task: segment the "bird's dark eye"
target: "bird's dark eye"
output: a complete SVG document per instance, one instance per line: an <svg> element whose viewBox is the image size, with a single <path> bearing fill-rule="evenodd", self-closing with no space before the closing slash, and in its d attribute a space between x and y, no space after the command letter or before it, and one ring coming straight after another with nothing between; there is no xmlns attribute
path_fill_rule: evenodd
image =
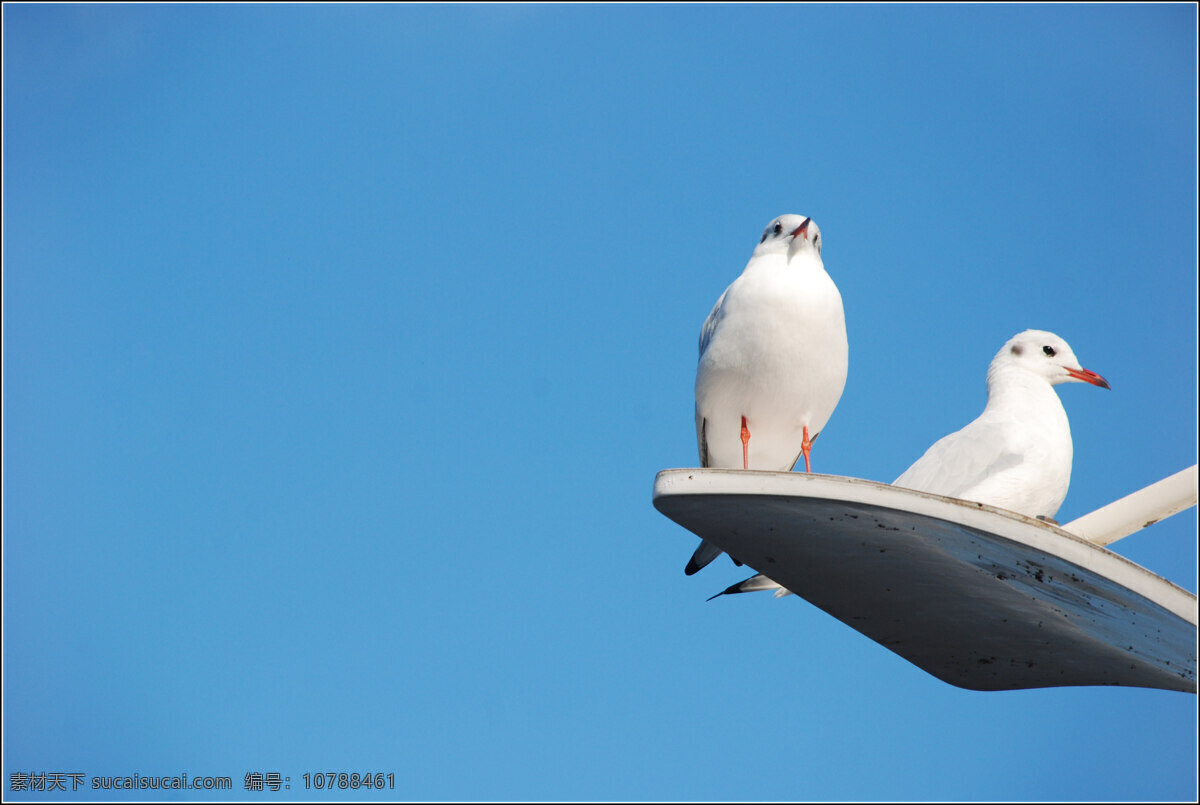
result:
<svg viewBox="0 0 1200 805"><path fill-rule="evenodd" d="M776 223L773 230L774 235L778 236L782 231L782 227L781 223Z"/></svg>
<svg viewBox="0 0 1200 805"><path fill-rule="evenodd" d="M1051 346L1045 345L1047 346L1043 346L1043 351L1046 356L1052 357L1057 353Z"/></svg>

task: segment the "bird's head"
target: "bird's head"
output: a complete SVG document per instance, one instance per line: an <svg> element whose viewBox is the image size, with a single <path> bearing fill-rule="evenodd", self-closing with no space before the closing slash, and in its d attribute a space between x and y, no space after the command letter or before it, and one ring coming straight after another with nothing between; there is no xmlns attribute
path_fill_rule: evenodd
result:
<svg viewBox="0 0 1200 805"><path fill-rule="evenodd" d="M776 218L767 225L753 255L773 253L785 254L789 262L797 253L808 252L814 254L819 260L821 249L820 229L809 217L787 214Z"/></svg>
<svg viewBox="0 0 1200 805"><path fill-rule="evenodd" d="M1092 371L1082 368L1079 361L1066 341L1053 333L1037 330L1027 330L1011 338L995 357L989 370L989 375L1004 369L1015 368L1031 372L1043 378L1051 385L1069 382L1083 382L1109 389L1109 384L1104 378Z"/></svg>

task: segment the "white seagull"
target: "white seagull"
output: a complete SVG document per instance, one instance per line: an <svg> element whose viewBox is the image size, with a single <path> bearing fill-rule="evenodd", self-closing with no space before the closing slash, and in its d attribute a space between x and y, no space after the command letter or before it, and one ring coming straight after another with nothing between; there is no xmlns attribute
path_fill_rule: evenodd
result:
<svg viewBox="0 0 1200 805"><path fill-rule="evenodd" d="M803 456L806 472L811 470L810 453L812 444L830 418L842 394L847 375L848 347L841 295L822 265L820 229L809 217L784 214L769 223L742 274L722 293L701 329L695 391L697 436L701 467L790 471ZM690 576L722 552L703 540L684 571Z"/></svg>
<svg viewBox="0 0 1200 805"><path fill-rule="evenodd" d="M966 427L939 440L892 484L909 489L975 501L1034 517L1053 518L1067 495L1072 467L1073 447L1067 415L1053 385L1070 382L1083 382L1109 389L1106 379L1082 367L1068 344L1061 337L1047 331L1027 330L1011 338L991 361L987 375L988 400L983 413Z"/></svg>
<svg viewBox="0 0 1200 805"><path fill-rule="evenodd" d="M982 503L1051 521L1067 495L1072 467L1073 447L1067 415L1053 386L1069 382L1083 382L1109 389L1106 379L1082 367L1068 344L1061 337L1047 331L1027 330L1012 337L994 357L987 372L988 401L982 414L967 426L938 440L894 482L895 486ZM778 589L776 596L788 594L786 590L758 575L728 588L725 593Z"/></svg>

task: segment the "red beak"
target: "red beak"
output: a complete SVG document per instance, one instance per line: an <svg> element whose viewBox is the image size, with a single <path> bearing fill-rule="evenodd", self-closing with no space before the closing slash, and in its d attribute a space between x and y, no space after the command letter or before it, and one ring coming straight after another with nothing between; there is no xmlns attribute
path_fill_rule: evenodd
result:
<svg viewBox="0 0 1200 805"><path fill-rule="evenodd" d="M1069 367L1065 367L1065 371L1071 376L1076 379L1085 382L1107 389L1112 389L1107 381L1101 376L1087 369L1074 369Z"/></svg>
<svg viewBox="0 0 1200 805"><path fill-rule="evenodd" d="M791 234L793 238L801 234L804 235L805 240L807 240L807 229L811 219L807 217Z"/></svg>

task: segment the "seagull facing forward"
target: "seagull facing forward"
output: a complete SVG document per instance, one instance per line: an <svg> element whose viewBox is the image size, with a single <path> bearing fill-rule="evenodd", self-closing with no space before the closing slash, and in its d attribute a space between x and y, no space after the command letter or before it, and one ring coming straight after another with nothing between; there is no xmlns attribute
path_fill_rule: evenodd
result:
<svg viewBox="0 0 1200 805"><path fill-rule="evenodd" d="M1073 447L1067 415L1053 385L1072 382L1082 382L1109 389L1106 379L1082 366L1070 347L1061 337L1047 331L1027 330L1012 337L994 357L987 372L987 404L981 415L967 426L938 440L894 482L894 486L978 502L1046 520L1053 519L1067 494L1072 469ZM758 575L728 588L725 593L777 589L777 597L788 592Z"/></svg>
<svg viewBox="0 0 1200 805"><path fill-rule="evenodd" d="M811 446L831 416L843 392L847 374L848 348L841 295L822 264L820 229L809 217L783 214L769 223L742 274L722 293L701 329L695 392L695 415L701 467L790 471L802 456L806 472L811 470ZM690 576L721 554L721 550L703 540L684 571Z"/></svg>

